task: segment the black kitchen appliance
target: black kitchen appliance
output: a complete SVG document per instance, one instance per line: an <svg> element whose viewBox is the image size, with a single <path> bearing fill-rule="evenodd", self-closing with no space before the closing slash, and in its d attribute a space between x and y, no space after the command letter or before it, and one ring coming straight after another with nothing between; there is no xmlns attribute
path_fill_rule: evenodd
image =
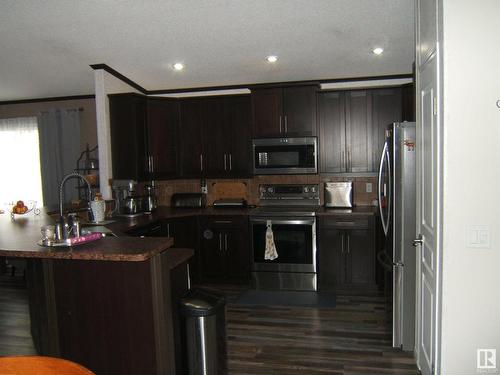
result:
<svg viewBox="0 0 500 375"><path fill-rule="evenodd" d="M205 207L206 203L206 194L200 193L174 193L171 198L171 207L182 208L198 208Z"/></svg>

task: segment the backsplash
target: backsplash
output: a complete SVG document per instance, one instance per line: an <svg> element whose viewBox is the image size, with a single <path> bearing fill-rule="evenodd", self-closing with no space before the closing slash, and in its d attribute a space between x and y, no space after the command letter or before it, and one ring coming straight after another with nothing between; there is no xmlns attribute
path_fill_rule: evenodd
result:
<svg viewBox="0 0 500 375"><path fill-rule="evenodd" d="M324 202L323 195L325 182L338 181L354 181L354 203L359 206L363 206L372 205L373 200L377 198L376 188L377 182L377 177L329 177L318 175L277 175L273 176L258 176L248 179L206 179L208 189L207 200L207 205L212 205L215 200L223 198L242 198L246 199L249 205L259 205L259 184L319 184L321 204ZM200 179L191 179L187 180L172 180L158 181L156 190L158 205L170 206L171 197L174 193L183 192L200 192ZM372 192L366 193L366 183L372 183Z"/></svg>

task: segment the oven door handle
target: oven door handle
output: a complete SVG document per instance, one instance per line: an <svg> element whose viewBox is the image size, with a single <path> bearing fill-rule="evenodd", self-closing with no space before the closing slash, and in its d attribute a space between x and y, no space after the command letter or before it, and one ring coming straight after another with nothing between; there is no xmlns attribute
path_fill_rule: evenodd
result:
<svg viewBox="0 0 500 375"><path fill-rule="evenodd" d="M314 225L315 223L315 218L299 219L286 219L280 218L274 219L272 217L268 218L250 218L251 225L252 224L267 224L268 219L269 220L273 223L271 224L288 225Z"/></svg>

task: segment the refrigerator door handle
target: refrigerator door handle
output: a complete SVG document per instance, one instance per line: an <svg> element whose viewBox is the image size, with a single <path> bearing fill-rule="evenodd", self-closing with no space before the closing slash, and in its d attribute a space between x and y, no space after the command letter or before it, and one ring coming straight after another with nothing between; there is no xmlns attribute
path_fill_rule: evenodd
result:
<svg viewBox="0 0 500 375"><path fill-rule="evenodd" d="M378 203L382 225L384 232L386 236L388 232L388 221L386 221L383 210L382 203L382 174L387 153L388 145L387 141L386 141L383 148L380 161L378 177L378 199L379 205Z"/></svg>
<svg viewBox="0 0 500 375"><path fill-rule="evenodd" d="M392 204L392 184L393 176L391 168L391 163L389 151L389 149L387 146L386 151L387 164L389 179L389 190L388 194L387 211L387 221L386 225L387 227L386 234L387 234L391 220Z"/></svg>

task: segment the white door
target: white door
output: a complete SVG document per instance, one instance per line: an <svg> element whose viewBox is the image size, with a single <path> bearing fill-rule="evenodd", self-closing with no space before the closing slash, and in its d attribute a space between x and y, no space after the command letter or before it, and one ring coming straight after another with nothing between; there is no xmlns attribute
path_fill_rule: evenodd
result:
<svg viewBox="0 0 500 375"><path fill-rule="evenodd" d="M440 65L438 1L430 0L417 0L416 30L417 74L417 113L416 138L417 163L416 180L417 188L416 233L422 237L416 241L417 259L416 356L418 365L423 375L439 374L440 291L441 263L441 189L442 172L441 168L442 150L442 123L440 113L441 84Z"/></svg>

